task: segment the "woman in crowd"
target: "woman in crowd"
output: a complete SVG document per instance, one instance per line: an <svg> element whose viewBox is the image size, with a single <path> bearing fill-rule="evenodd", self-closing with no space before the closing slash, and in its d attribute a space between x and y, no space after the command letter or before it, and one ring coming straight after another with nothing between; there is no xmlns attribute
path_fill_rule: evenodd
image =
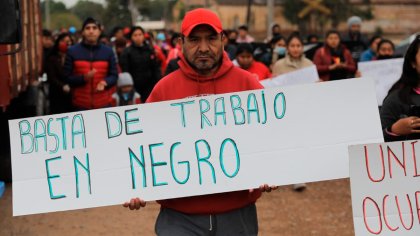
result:
<svg viewBox="0 0 420 236"><path fill-rule="evenodd" d="M376 56L378 45L381 40L382 40L380 35L374 35L370 40L369 44L369 48L361 54L360 62L373 61Z"/></svg>
<svg viewBox="0 0 420 236"><path fill-rule="evenodd" d="M266 43L272 42L270 41L275 37L281 36L281 28L279 24L275 23L273 23L270 28L271 28L271 33L270 37L269 37L263 41L265 42Z"/></svg>
<svg viewBox="0 0 420 236"><path fill-rule="evenodd" d="M255 75L258 80L263 80L271 77L271 74L268 68L262 63L254 60L253 53L253 48L251 44L247 43L240 43L237 48L236 57L237 64L243 69L246 70L252 74Z"/></svg>
<svg viewBox="0 0 420 236"><path fill-rule="evenodd" d="M270 43L271 44L272 52L271 65L273 65L279 60L285 57L286 53L286 41L281 35L273 37L273 38Z"/></svg>
<svg viewBox="0 0 420 236"><path fill-rule="evenodd" d="M404 59L402 75L395 85L391 89L388 95L385 99L381 108L381 120L385 141L393 141L415 139L420 139L420 58L420 35L417 35L414 41L412 42L407 51Z"/></svg>
<svg viewBox="0 0 420 236"><path fill-rule="evenodd" d="M391 59L394 57L395 46L392 41L391 41L387 39L383 39L378 43L377 50L377 55L376 59L378 60Z"/></svg>
<svg viewBox="0 0 420 236"><path fill-rule="evenodd" d="M160 78L160 69L158 61L155 53L152 47L145 42L145 32L142 27L136 26L132 27L130 32L129 37L131 41L131 45L124 50L121 56L120 64L122 71L130 73L134 81L134 85L135 89L141 96L142 101L146 101L155 84L157 83Z"/></svg>
<svg viewBox="0 0 420 236"><path fill-rule="evenodd" d="M286 46L287 52L285 58L282 59L276 62L272 68L273 72L273 76L275 76L286 73L294 71L300 69L313 65L312 61L306 58L303 52L303 42L301 38L300 38L298 34L293 34L286 40Z"/></svg>
<svg viewBox="0 0 420 236"><path fill-rule="evenodd" d="M320 77L323 81L344 79L354 77L354 73L356 72L356 66L354 61L351 55L350 51L341 45L341 41L339 33L335 30L327 31L325 45L316 51L313 62L317 67L317 69Z"/></svg>
<svg viewBox="0 0 420 236"><path fill-rule="evenodd" d="M61 33L57 38L50 54L47 59L45 67L50 88L49 101L50 99L50 110L51 114L55 114L69 112L71 111L71 103L70 86L64 81L63 68L67 50L73 43L72 39L68 33Z"/></svg>

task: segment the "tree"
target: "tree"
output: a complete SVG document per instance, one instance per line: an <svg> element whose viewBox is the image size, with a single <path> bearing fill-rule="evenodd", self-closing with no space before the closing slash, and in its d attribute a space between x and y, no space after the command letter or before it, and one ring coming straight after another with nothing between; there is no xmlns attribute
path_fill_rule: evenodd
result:
<svg viewBox="0 0 420 236"><path fill-rule="evenodd" d="M94 2L83 0L85 1L78 1L70 10L74 15L78 16L80 20L84 20L88 17L92 17L97 20L101 22L105 19L103 19L105 9L102 4L101 4Z"/></svg>
<svg viewBox="0 0 420 236"><path fill-rule="evenodd" d="M58 13L64 13L69 12L64 3L60 2L56 2L53 0L49 0L49 5L50 15L52 15ZM41 13L43 24L44 26L45 24L46 18L45 9L45 5L46 5L45 1L42 1L40 5Z"/></svg>
<svg viewBox="0 0 420 236"><path fill-rule="evenodd" d="M132 25L131 20L130 13L127 7L127 1L115 0L106 0L107 2L107 6L103 14L103 22L105 26L107 29L111 29L116 26L130 26Z"/></svg>
<svg viewBox="0 0 420 236"><path fill-rule="evenodd" d="M328 8L332 12L328 15L315 10L312 11L301 18L299 18L299 14L308 4L301 0L298 1L294 0L284 0L283 8L283 12L284 16L290 23L299 25L299 31L305 34L308 30L313 32L317 32L324 31L325 26L329 23L331 23L332 28L336 28L340 22L346 21L349 17L353 15L357 15L365 19L372 19L372 12L370 4L370 0L363 0L362 5L357 6L350 3L350 0L323 0L321 4Z"/></svg>
<svg viewBox="0 0 420 236"><path fill-rule="evenodd" d="M135 5L137 5L141 16L144 20L162 20L164 19L169 21L173 19L172 13L172 9L175 5L177 1L178 0L134 0Z"/></svg>
<svg viewBox="0 0 420 236"><path fill-rule="evenodd" d="M80 29L82 25L82 21L75 15L69 12L64 12L62 13L55 13L51 15L51 28L54 29L66 28L67 29L71 26L73 26L79 29Z"/></svg>
<svg viewBox="0 0 420 236"><path fill-rule="evenodd" d="M53 0L49 0L49 6L51 15L52 14L56 13L60 13L68 11L68 10L63 2L56 2ZM44 12L45 12L45 4L46 6L45 0L41 2L41 11Z"/></svg>

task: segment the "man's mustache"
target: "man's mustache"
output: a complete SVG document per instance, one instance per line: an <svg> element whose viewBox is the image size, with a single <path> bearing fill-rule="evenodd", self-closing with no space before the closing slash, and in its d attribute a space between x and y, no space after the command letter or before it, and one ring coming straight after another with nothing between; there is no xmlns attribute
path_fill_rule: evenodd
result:
<svg viewBox="0 0 420 236"><path fill-rule="evenodd" d="M213 55L210 53L197 53L196 56L199 57L210 57Z"/></svg>

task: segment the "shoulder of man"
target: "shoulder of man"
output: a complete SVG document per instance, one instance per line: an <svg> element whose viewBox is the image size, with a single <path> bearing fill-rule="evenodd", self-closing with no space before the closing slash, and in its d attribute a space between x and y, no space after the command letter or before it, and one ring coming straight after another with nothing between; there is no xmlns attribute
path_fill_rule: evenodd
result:
<svg viewBox="0 0 420 236"><path fill-rule="evenodd" d="M179 69L178 69L165 76L157 82L147 100L146 103L164 101L168 99L162 95L167 94L167 91L170 91L173 87L178 85L179 80L185 78L185 76L181 70Z"/></svg>
<svg viewBox="0 0 420 236"><path fill-rule="evenodd" d="M68 48L67 52L68 54L75 53L76 53L83 49L80 43L77 43L73 45Z"/></svg>
<svg viewBox="0 0 420 236"><path fill-rule="evenodd" d="M100 44L99 47L98 51L99 50L105 52L109 54L114 54L114 53L111 47L108 46L103 44Z"/></svg>
<svg viewBox="0 0 420 236"><path fill-rule="evenodd" d="M260 89L264 88L259 81L254 75L249 72L238 67L234 66L226 75L225 77L227 78L231 78L235 79L234 83L238 83L239 85L239 82L244 83L246 84L246 88L243 89L247 90Z"/></svg>

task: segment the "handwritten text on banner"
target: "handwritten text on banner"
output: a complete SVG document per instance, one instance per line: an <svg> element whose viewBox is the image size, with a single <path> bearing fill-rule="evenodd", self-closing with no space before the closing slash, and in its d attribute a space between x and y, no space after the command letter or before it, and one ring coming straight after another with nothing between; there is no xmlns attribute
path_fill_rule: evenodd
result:
<svg viewBox="0 0 420 236"><path fill-rule="evenodd" d="M264 183L280 185L302 182L317 181L349 177L347 145L383 141L372 83L367 80L349 80L344 81L277 88L195 98L132 106L103 109L10 121L13 174L13 197L14 215L21 215L119 204L137 195L147 201L254 188Z"/></svg>
<svg viewBox="0 0 420 236"><path fill-rule="evenodd" d="M353 213L356 236L366 236L371 235L392 236L396 235L403 236L409 236L420 235L420 143L417 139L412 141L385 143L352 146L349 148L350 156L350 171Z"/></svg>

